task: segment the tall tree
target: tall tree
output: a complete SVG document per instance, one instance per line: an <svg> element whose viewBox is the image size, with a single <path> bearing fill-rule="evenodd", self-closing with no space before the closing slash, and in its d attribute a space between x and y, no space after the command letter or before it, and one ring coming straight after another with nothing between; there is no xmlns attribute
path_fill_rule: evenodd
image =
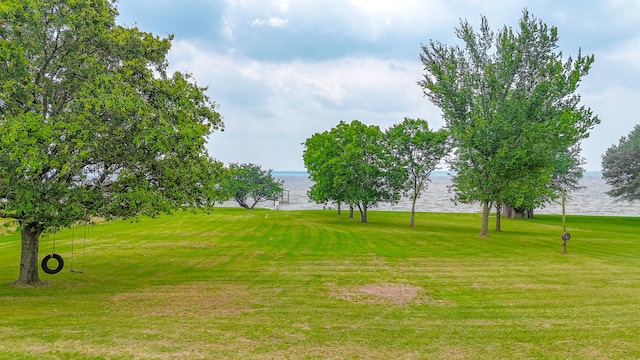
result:
<svg viewBox="0 0 640 360"><path fill-rule="evenodd" d="M205 145L206 136L223 125L215 106L188 74L167 74L167 53L171 44L171 37L163 39L137 29L115 25L117 13L115 2L106 0L25 0L5 2L0 7L0 183L0 197L6 199L6 211L3 216L17 219L22 236L22 248L18 284L32 284L40 282L37 261L40 235L94 216L127 218L141 214L154 215L184 207L213 205L216 195L213 183L222 166L207 155Z"/></svg>
<svg viewBox="0 0 640 360"><path fill-rule="evenodd" d="M303 160L310 177L313 183L308 192L309 198L317 203L325 203L330 201L334 201L339 204L337 209L340 209L340 204L344 203L348 204L350 199L346 198L347 193L342 189L338 188L334 180L343 169L340 156L343 139L338 132L344 128L339 126L329 131L314 134L304 142Z"/></svg>
<svg viewBox="0 0 640 360"><path fill-rule="evenodd" d="M612 187L607 194L619 200L629 201L640 200L640 123L626 136L621 137L619 143L608 148L606 152L602 156L602 175L608 185Z"/></svg>
<svg viewBox="0 0 640 360"><path fill-rule="evenodd" d="M254 164L240 164L234 163L229 165L229 170L223 177L221 184L222 192L229 198L231 198L244 208L249 210L253 209L260 202L268 200L275 200L283 191L282 182L274 179L271 169L267 170L263 170L260 165Z"/></svg>
<svg viewBox="0 0 640 360"><path fill-rule="evenodd" d="M434 104L442 109L452 140L454 151L450 164L455 173L453 182L458 200L464 202L481 202L483 211L480 236L488 236L489 212L493 205L503 203L518 207L522 206L527 198L540 198L554 195L550 185L557 155L578 144L599 121L588 108L579 105L580 97L576 92L581 78L587 74L594 60L593 56L582 56L580 51L575 60L569 57L565 62L557 48L557 28L548 26L529 14L525 8L517 30L506 27L496 33L490 29L486 18L482 17L480 29L477 33L466 20L454 31L465 47L449 46L432 40L422 47L421 59L425 69L424 79L419 82L425 94Z"/></svg>
<svg viewBox="0 0 640 360"><path fill-rule="evenodd" d="M385 145L383 132L376 126L367 126L356 119L348 124L342 121L334 128L328 132L317 134L306 140L303 158L310 177L315 183L312 187L310 194L314 200L323 202L329 200L348 203L358 208L361 216L361 222L368 223L368 210L381 202L395 202L399 200L404 179L401 173L397 167L392 166L391 155Z"/></svg>
<svg viewBox="0 0 640 360"><path fill-rule="evenodd" d="M427 120L406 118L401 123L393 125L386 132L387 139L392 156L397 166L407 172L406 181L403 187L404 192L412 201L409 227L415 227L415 210L416 202L428 185L430 175L448 151L447 141L448 135L446 130L430 131Z"/></svg>

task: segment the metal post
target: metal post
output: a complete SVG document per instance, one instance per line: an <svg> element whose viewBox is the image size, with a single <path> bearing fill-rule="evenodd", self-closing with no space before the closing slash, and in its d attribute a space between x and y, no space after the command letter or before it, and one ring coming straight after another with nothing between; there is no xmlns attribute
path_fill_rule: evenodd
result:
<svg viewBox="0 0 640 360"><path fill-rule="evenodd" d="M563 242L562 243L563 249L563 253L567 254L566 247L567 242L570 238L570 234L566 232L566 223L565 202L565 191L566 190L562 189L562 223L563 231L562 238Z"/></svg>
<svg viewBox="0 0 640 360"><path fill-rule="evenodd" d="M563 234L566 233L566 224L565 207L565 191L566 190L562 189L562 218Z"/></svg>

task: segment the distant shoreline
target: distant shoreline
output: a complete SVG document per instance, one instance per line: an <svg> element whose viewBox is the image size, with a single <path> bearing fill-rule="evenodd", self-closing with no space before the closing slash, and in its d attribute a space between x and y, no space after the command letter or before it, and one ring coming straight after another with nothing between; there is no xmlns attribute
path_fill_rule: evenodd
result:
<svg viewBox="0 0 640 360"><path fill-rule="evenodd" d="M623 216L638 216L640 212L640 202L633 203L619 202L605 193L611 188L603 178L601 171L586 171L578 184L582 187L568 194L566 204L566 210L568 214L576 215ZM422 212L477 212L481 210L477 203L466 204L458 203L453 200L455 196L451 188L453 177L449 171L439 169L431 174L429 186L418 200L417 207ZM314 182L306 171L272 171L274 178L281 180L286 191L287 201L280 202L280 209L293 210L322 209L322 205L309 200L308 193ZM376 210L390 210L403 211L411 209L411 201L406 197L402 197L398 203L382 203L377 205ZM537 210L537 214L551 213L560 214L562 211L561 202L556 200Z"/></svg>
<svg viewBox="0 0 640 360"><path fill-rule="evenodd" d="M272 175L308 175L307 171L302 170L302 171L281 170L275 171L277 170L273 170L272 173Z"/></svg>
<svg viewBox="0 0 640 360"><path fill-rule="evenodd" d="M304 170L273 170L272 173L274 175L308 175L308 172ZM447 175L451 173L451 171L442 170L438 170L431 173L434 175ZM584 175L601 175L601 170L591 170L589 171L585 171Z"/></svg>

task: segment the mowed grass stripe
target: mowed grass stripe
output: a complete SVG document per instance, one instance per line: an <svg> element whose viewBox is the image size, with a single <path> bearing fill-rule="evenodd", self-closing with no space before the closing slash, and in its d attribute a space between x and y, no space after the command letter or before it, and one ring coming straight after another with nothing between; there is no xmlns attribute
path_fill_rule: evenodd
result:
<svg viewBox="0 0 640 360"><path fill-rule="evenodd" d="M478 238L479 214L418 213L415 228L408 228L409 213L371 211L368 225L332 211L279 211L218 208L209 214L182 212L137 222L119 221L88 227L84 274L63 271L55 276L41 274L46 286L28 289L9 286L16 277L19 258L19 234L0 234L0 358L91 358L100 359L161 358L241 358L245 359L300 358L434 359L449 358L640 358L640 270L639 218L569 217L567 225L572 237L565 255L560 244L561 217L547 214L530 220L503 220L503 231L487 239ZM56 233L56 250L70 263L71 230ZM77 264L84 229L81 225L73 232ZM49 253L53 235L41 239L41 254Z"/></svg>

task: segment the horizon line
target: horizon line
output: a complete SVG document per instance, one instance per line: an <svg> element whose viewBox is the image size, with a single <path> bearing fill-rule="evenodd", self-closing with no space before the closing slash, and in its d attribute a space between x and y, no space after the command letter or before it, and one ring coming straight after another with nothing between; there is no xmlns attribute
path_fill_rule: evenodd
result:
<svg viewBox="0 0 640 360"><path fill-rule="evenodd" d="M308 170L272 170L272 173L287 174L308 174ZM435 170L431 172L433 173L431 174L447 174L451 173L451 171L445 170ZM584 174L589 173L602 173L602 170L585 170Z"/></svg>

